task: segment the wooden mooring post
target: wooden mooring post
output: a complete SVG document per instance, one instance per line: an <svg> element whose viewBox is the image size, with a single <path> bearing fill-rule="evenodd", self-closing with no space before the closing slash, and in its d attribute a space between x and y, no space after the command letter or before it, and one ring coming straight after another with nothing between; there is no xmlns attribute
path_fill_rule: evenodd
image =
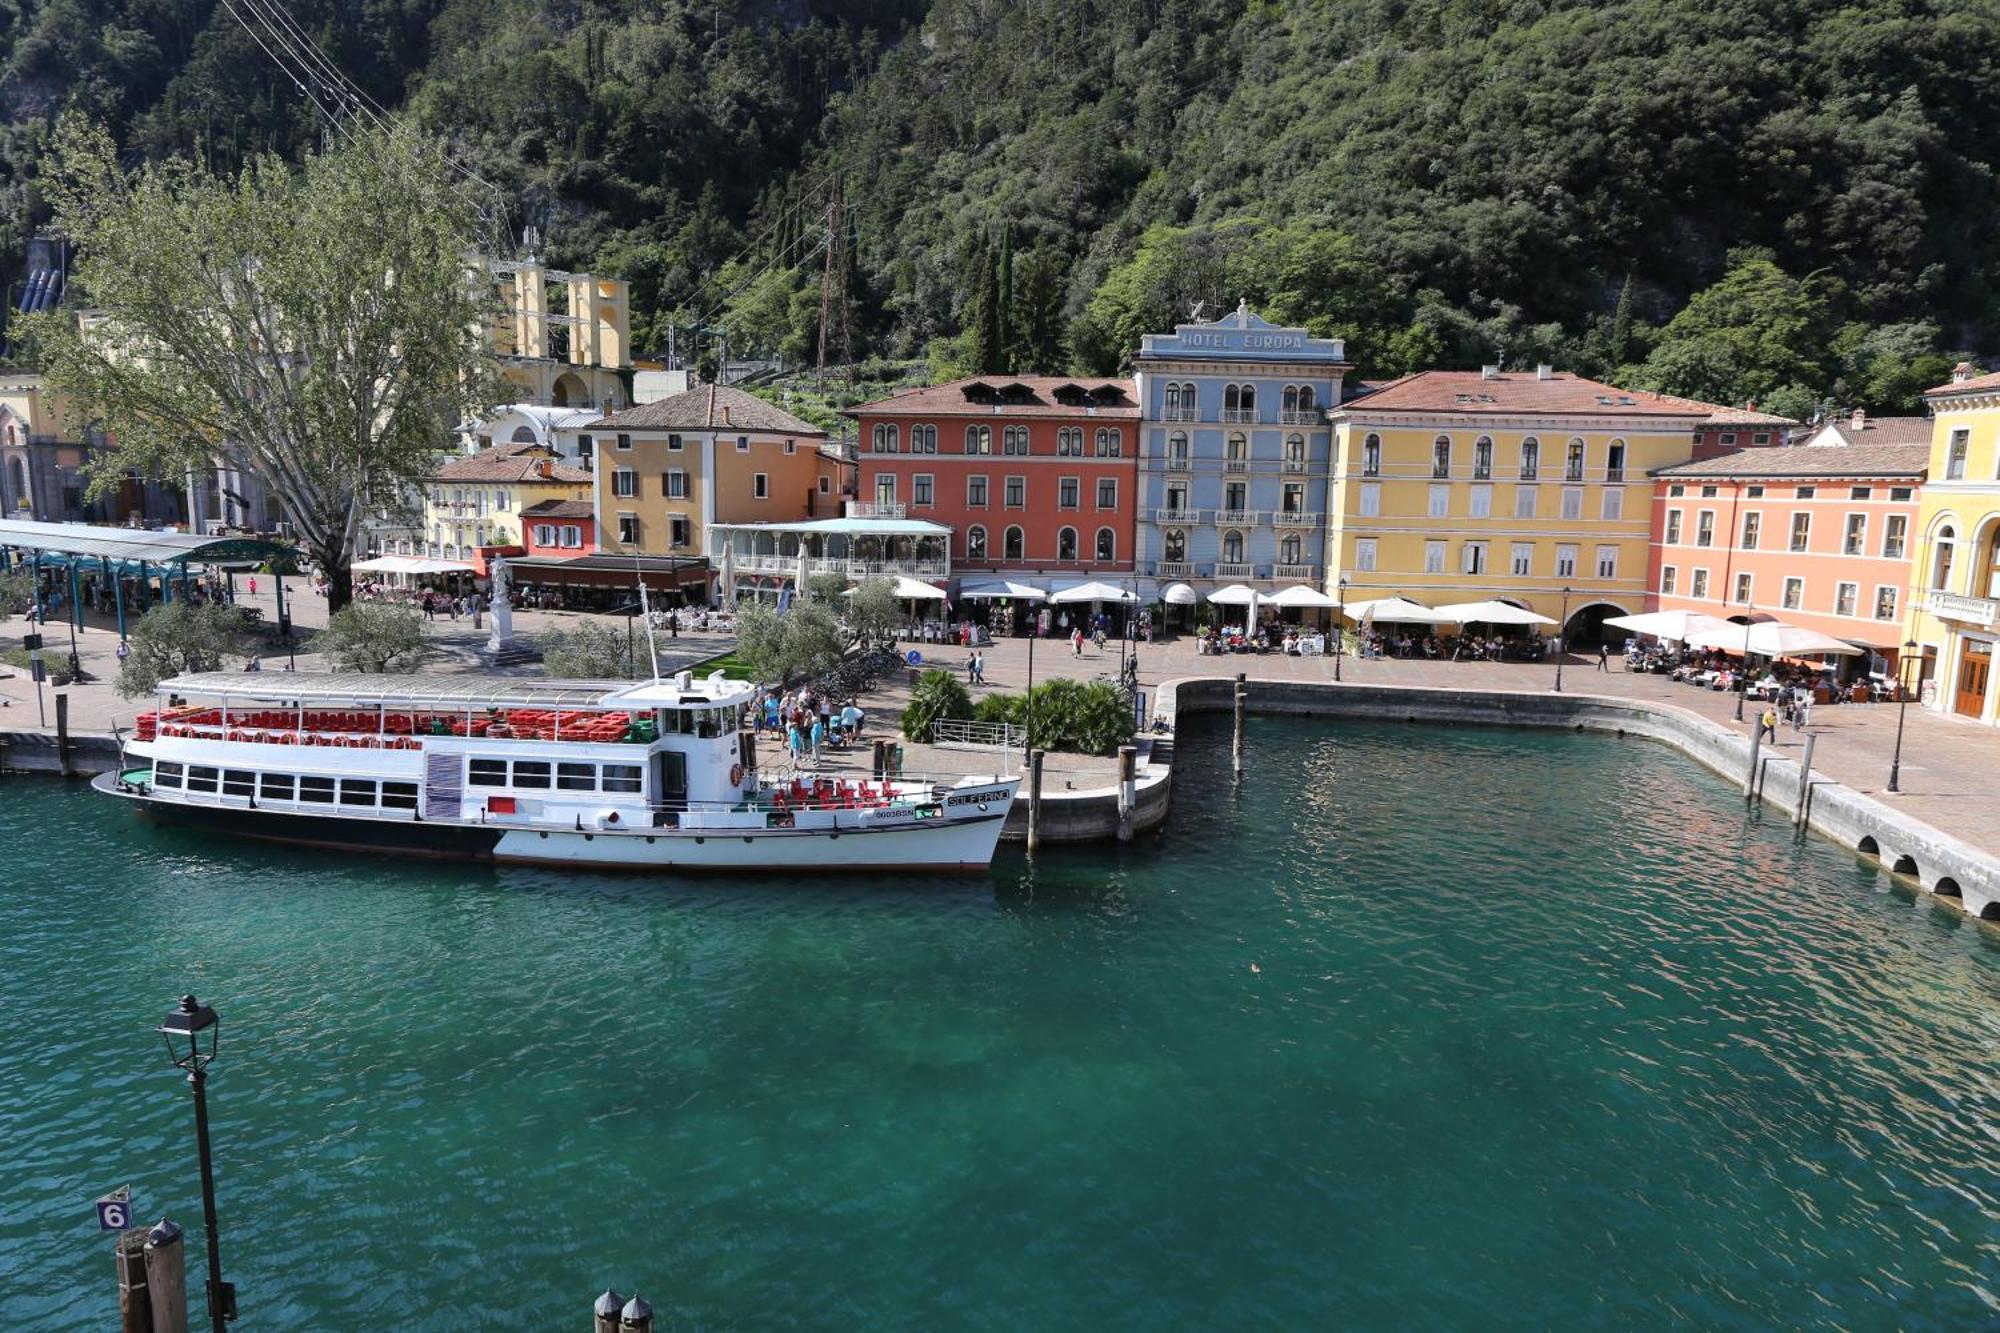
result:
<svg viewBox="0 0 2000 1333"><path fill-rule="evenodd" d="M1760 720L1753 719L1752 724L1753 734L1748 771L1746 775L1744 791L1746 804L1752 802L1755 796L1762 741L1763 728Z"/></svg>
<svg viewBox="0 0 2000 1333"><path fill-rule="evenodd" d="M1029 757L1029 792L1027 848L1031 854L1038 849L1041 829L1042 797L1044 762L1044 750L1038 748L1031 750Z"/></svg>
<svg viewBox="0 0 2000 1333"><path fill-rule="evenodd" d="M1807 730L1804 750L1800 763L1800 770L1794 818L1794 827L1802 831L1807 827L1811 789L1811 767L1817 733Z"/></svg>
<svg viewBox="0 0 2000 1333"><path fill-rule="evenodd" d="M66 777L73 776L73 755L69 732L69 696L62 691L55 695L57 743L59 761L62 774Z"/></svg>
<svg viewBox="0 0 2000 1333"><path fill-rule="evenodd" d="M147 1233L144 1254L152 1333L188 1333L188 1308L185 1271L186 1249L182 1228L169 1220L164 1219Z"/></svg>
<svg viewBox="0 0 2000 1333"><path fill-rule="evenodd" d="M1236 676L1233 697L1233 724L1232 755L1233 775L1240 780L1244 770L1244 722L1247 691L1246 674L1239 672Z"/></svg>
<svg viewBox="0 0 2000 1333"><path fill-rule="evenodd" d="M1119 842L1132 841L1134 808L1136 801L1136 761L1137 747L1132 745L1119 746L1119 771L1117 795L1118 815L1116 835Z"/></svg>
<svg viewBox="0 0 2000 1333"><path fill-rule="evenodd" d="M153 1333L146 1267L145 1246L148 1233L145 1228L129 1228L119 1233L114 1254L120 1317L120 1333Z"/></svg>

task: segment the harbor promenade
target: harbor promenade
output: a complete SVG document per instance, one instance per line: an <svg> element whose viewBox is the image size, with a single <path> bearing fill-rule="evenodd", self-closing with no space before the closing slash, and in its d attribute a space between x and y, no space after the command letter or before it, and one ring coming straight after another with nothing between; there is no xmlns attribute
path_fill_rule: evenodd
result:
<svg viewBox="0 0 2000 1333"><path fill-rule="evenodd" d="M2000 855L2000 787L1991 776L2000 734L1964 719L1907 706L1897 793L1886 791L1895 749L1899 708L1892 704L1839 704L1814 707L1810 727L1817 735L1814 770L1991 854ZM1342 681L1362 685L1532 692L1554 689L1555 664L1535 664L1346 658L1339 663ZM1162 680L1246 673L1250 681L1333 682L1335 659L1277 654L1202 655L1189 635L1137 647L1140 686L1150 694ZM1758 708L1747 703L1744 723L1734 722L1734 697L1674 682L1665 676L1627 673L1614 655L1608 671L1599 671L1595 657L1578 654L1564 663L1562 688L1570 694L1597 694L1675 708L1747 732ZM142 704L118 697L110 682L116 673L116 634L95 623L78 638L78 652L95 681L69 687L72 728L78 732L107 731L116 719L128 721ZM1073 657L1068 643L1051 638L1034 645L1034 678L1116 678L1120 646L1116 640ZM425 624L433 652L424 671L492 671L477 656L487 637L466 619L439 618ZM986 649L985 686L972 686L973 694L1020 691L1029 681L1028 641L1004 638ZM35 687L22 670L0 667L1 731L37 731ZM726 634L685 631L677 638L657 635L663 670L679 669L734 646ZM1050 786L1095 786L1110 781L1116 761L1050 756ZM908 691L902 679L891 679L865 701L874 735L891 734ZM515 612L516 634L527 637L576 622L580 614L524 610ZM979 766L975 755L914 748L906 766L936 770ZM968 653L956 647L913 644L926 663L962 672ZM324 603L310 594L292 598L295 622L305 631L324 623ZM1806 738L1780 724L1776 753L1795 759ZM68 650L67 628L59 624L47 628L51 659ZM238 598L276 617L268 589ZM299 669L324 669L321 658L300 653ZM264 662L266 671L284 668L282 656ZM15 640L24 624L16 619L5 634ZM541 674L533 666L514 669L516 674ZM53 687L46 687L53 722ZM605 621L622 632L621 617Z"/></svg>

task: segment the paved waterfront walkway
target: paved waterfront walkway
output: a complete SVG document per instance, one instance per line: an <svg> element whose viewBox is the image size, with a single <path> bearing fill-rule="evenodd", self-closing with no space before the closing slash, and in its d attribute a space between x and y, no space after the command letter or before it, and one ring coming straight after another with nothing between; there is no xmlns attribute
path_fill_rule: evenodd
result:
<svg viewBox="0 0 2000 1333"><path fill-rule="evenodd" d="M1990 854L2000 855L2000 781L1994 777L2000 731L1909 705L1899 795L1886 792L1898 716L1896 706L1844 704L1814 708L1815 769L1849 788L1882 800ZM1346 658L1341 663L1342 679L1359 684L1534 691L1553 688L1554 665ZM1334 659L1268 655L1203 656L1190 636L1137 648L1142 689L1176 677L1246 675L1255 679L1332 682ZM1664 676L1625 673L1615 657L1608 672L1598 672L1594 658L1574 657L1564 667L1564 690L1671 705L1734 728L1734 697L1674 683ZM110 626L96 623L79 638L79 651L96 682L70 687L73 728L104 731L116 720L128 723L141 702L119 699L114 690L116 634ZM1115 677L1120 660L1117 640L1074 659L1066 642L1048 638L1034 648L1036 679ZM475 654L486 637L464 620L439 619L425 626L437 651L426 671L483 670ZM1027 682L1027 641L1008 638L987 649L986 692L1020 690ZM0 679L0 695L12 704L0 711L0 730L36 730L35 688L22 672ZM683 633L677 641L659 636L664 667L727 651L732 642L722 635ZM1051 756L1052 785L1099 785L1115 762ZM867 702L872 734L893 734L906 690L894 681ZM968 771L987 767L978 755L917 749L906 761L909 768ZM579 620L576 613L522 611L515 614L517 632L527 635ZM303 628L324 624L324 602L308 593L293 599L294 620ZM929 663L962 670L967 653L960 649L916 644ZM1804 738L1781 725L1777 746L1780 754L1797 755ZM47 631L52 656L67 649L67 629L57 624ZM25 623L17 619L0 628L0 642L17 642ZM241 598L276 618L268 586L255 599ZM319 659L301 655L300 669L321 668ZM266 670L283 666L281 658L265 662ZM606 620L622 632L623 617Z"/></svg>

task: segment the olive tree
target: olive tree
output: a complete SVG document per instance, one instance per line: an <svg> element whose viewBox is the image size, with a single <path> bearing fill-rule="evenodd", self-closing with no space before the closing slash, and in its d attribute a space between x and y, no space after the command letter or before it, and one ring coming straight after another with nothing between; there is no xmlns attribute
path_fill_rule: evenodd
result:
<svg viewBox="0 0 2000 1333"><path fill-rule="evenodd" d="M877 576L866 580L857 585L848 601L847 620L855 642L860 644L879 643L893 643L903 618L903 610L892 579Z"/></svg>
<svg viewBox="0 0 2000 1333"><path fill-rule="evenodd" d="M330 615L327 627L313 638L309 649L325 655L339 670L382 673L413 667L426 653L421 613L413 606L357 600Z"/></svg>
<svg viewBox="0 0 2000 1333"><path fill-rule="evenodd" d="M242 609L214 601L196 605L182 599L155 605L131 625L127 640L127 652L119 667L114 687L121 696L131 697L152 692L160 682L181 674L222 670L230 657L247 657L255 648L249 617Z"/></svg>
<svg viewBox="0 0 2000 1333"><path fill-rule="evenodd" d="M570 628L549 630L538 636L537 641L547 673L553 677L590 680L625 679L632 677L637 661L634 642L627 634L595 620L582 620Z"/></svg>
<svg viewBox="0 0 2000 1333"><path fill-rule="evenodd" d="M228 177L186 157L150 163L128 174L107 131L71 116L57 129L51 163L38 182L53 209L54 225L75 246L74 310L56 310L27 320L45 378L119 439L90 478L94 494L109 494L131 467L170 476L209 471L224 454L270 488L328 583L329 610L338 611L352 598L351 559L367 511L402 502L452 443L454 427L497 402L499 382L483 338L495 297L489 282L466 261L478 233L477 204L438 142L411 128L361 132L297 165L266 154Z"/></svg>

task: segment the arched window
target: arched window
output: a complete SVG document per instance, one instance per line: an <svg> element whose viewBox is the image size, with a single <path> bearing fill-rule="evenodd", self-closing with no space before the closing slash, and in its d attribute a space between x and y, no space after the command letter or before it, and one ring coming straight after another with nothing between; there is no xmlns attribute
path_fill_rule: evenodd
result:
<svg viewBox="0 0 2000 1333"><path fill-rule="evenodd" d="M1181 385L1176 382L1169 382L1165 385L1163 404L1168 419L1175 419L1181 405Z"/></svg>
<svg viewBox="0 0 2000 1333"><path fill-rule="evenodd" d="M1316 391L1313 385L1301 385L1298 389L1297 411L1309 413L1317 411Z"/></svg>
<svg viewBox="0 0 2000 1333"><path fill-rule="evenodd" d="M965 453L969 455L990 454L992 450L992 435L990 426L967 426L965 433Z"/></svg>
<svg viewBox="0 0 2000 1333"><path fill-rule="evenodd" d="M1281 402L1282 411L1288 414L1295 413L1298 409L1298 403L1299 387L1294 385L1287 385L1282 389Z"/></svg>
<svg viewBox="0 0 2000 1333"><path fill-rule="evenodd" d="M1256 409L1256 389L1254 385L1246 384L1239 387L1239 410L1245 413L1253 413Z"/></svg>
<svg viewBox="0 0 2000 1333"><path fill-rule="evenodd" d="M1095 541L1095 557L1097 561L1107 563L1114 562L1116 558L1116 549L1115 534L1111 528L1105 527L1097 531Z"/></svg>
<svg viewBox="0 0 2000 1333"><path fill-rule="evenodd" d="M1243 563L1245 544L1244 534L1239 530L1232 529L1224 533L1221 545L1223 563L1238 564Z"/></svg>
<svg viewBox="0 0 2000 1333"><path fill-rule="evenodd" d="M1939 529L1934 540L1934 549L1930 587L1939 591L1950 591L1955 551L1955 529L1947 525Z"/></svg>
<svg viewBox="0 0 2000 1333"><path fill-rule="evenodd" d="M1059 429L1058 438L1058 452L1060 456L1082 456L1084 452L1084 435L1082 429L1073 427Z"/></svg>
<svg viewBox="0 0 2000 1333"><path fill-rule="evenodd" d="M1164 560L1171 563L1184 563L1186 559L1187 545L1186 533L1183 529L1167 529L1164 535Z"/></svg>
<svg viewBox="0 0 2000 1333"><path fill-rule="evenodd" d="M1302 544L1300 535L1295 532L1288 532L1281 539L1279 545L1279 564L1294 566L1301 564Z"/></svg>
<svg viewBox="0 0 2000 1333"><path fill-rule="evenodd" d="M1450 472L1452 447L1450 437L1446 435L1439 435L1434 439L1432 477L1438 479L1449 478Z"/></svg>
<svg viewBox="0 0 2000 1333"><path fill-rule="evenodd" d="M1519 476L1521 480L1529 481L1538 479L1539 455L1539 440L1529 435L1522 442L1521 447Z"/></svg>
<svg viewBox="0 0 2000 1333"><path fill-rule="evenodd" d="M1226 447L1226 457L1229 462L1236 463L1243 463L1247 458L1247 439L1241 432L1235 432L1228 437Z"/></svg>
<svg viewBox="0 0 2000 1333"><path fill-rule="evenodd" d="M1224 408L1225 412L1233 413L1239 410L1240 393L1239 386L1231 384L1224 387Z"/></svg>
<svg viewBox="0 0 2000 1333"><path fill-rule="evenodd" d="M537 441L532 429L525 425L518 427L512 432L511 443L533 443Z"/></svg>
<svg viewBox="0 0 2000 1333"><path fill-rule="evenodd" d="M873 445L876 452L894 453L899 451L899 428L893 424L878 423L873 429Z"/></svg>
<svg viewBox="0 0 2000 1333"><path fill-rule="evenodd" d="M1010 526L1006 531L1004 537L1004 559L1016 561L1024 559L1024 543L1023 530L1017 526Z"/></svg>
<svg viewBox="0 0 2000 1333"><path fill-rule="evenodd" d="M922 436L922 452L936 455L938 440L936 425L926 425L918 428L913 428L913 452L917 452L914 436L919 431Z"/></svg>
<svg viewBox="0 0 2000 1333"><path fill-rule="evenodd" d="M1285 457L1287 463L1301 468L1306 460L1306 442L1303 434L1293 433L1287 437Z"/></svg>
<svg viewBox="0 0 2000 1333"><path fill-rule="evenodd" d="M1057 548L1057 560L1064 562L1074 562L1077 558L1077 534L1075 528L1065 527L1059 530Z"/></svg>
<svg viewBox="0 0 2000 1333"><path fill-rule="evenodd" d="M1023 456L1029 454L1029 435L1026 426L1009 426L1003 430L1003 453L1008 455Z"/></svg>
<svg viewBox="0 0 2000 1333"><path fill-rule="evenodd" d="M1568 444L1566 452L1565 473L1565 480L1573 482L1582 481L1584 476L1586 448L1585 443L1581 438L1573 438Z"/></svg>
<svg viewBox="0 0 2000 1333"><path fill-rule="evenodd" d="M986 556L987 536L985 528L980 525L972 525L966 530L965 541L965 557L969 560L983 560Z"/></svg>
<svg viewBox="0 0 2000 1333"><path fill-rule="evenodd" d="M1482 435L1475 441L1474 478L1478 480L1490 479L1492 474L1493 442L1489 436Z"/></svg>
<svg viewBox="0 0 2000 1333"><path fill-rule="evenodd" d="M1189 460L1189 447L1187 435L1183 432L1175 431L1169 435L1167 445L1169 465L1176 468L1186 468Z"/></svg>
<svg viewBox="0 0 2000 1333"><path fill-rule="evenodd" d="M1380 476L1381 464L1382 443L1379 434L1371 433L1365 437L1363 448L1363 475L1370 477Z"/></svg>

